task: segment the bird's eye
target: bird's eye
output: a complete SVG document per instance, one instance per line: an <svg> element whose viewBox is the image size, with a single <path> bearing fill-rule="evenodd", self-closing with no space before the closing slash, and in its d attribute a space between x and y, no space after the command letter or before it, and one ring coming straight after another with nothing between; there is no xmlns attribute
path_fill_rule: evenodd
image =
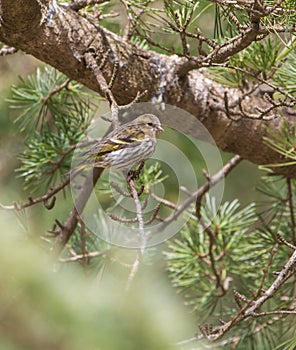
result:
<svg viewBox="0 0 296 350"><path fill-rule="evenodd" d="M152 122L148 122L147 125L152 127L153 125L153 123Z"/></svg>

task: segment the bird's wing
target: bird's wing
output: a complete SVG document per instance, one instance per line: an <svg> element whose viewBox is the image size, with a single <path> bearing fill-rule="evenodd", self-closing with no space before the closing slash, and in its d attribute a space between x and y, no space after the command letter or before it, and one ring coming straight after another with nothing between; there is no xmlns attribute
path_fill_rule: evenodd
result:
<svg viewBox="0 0 296 350"><path fill-rule="evenodd" d="M144 140L145 138L145 133L141 130L134 127L129 129L124 129L119 131L113 135L111 135L105 139L107 142L111 142L114 145L122 145L123 148L127 146L128 145L135 145Z"/></svg>
<svg viewBox="0 0 296 350"><path fill-rule="evenodd" d="M136 129L132 130L126 129L128 130L121 130L115 133L111 133L104 138L98 143L93 146L90 150L86 151L83 155L86 156L88 162L95 162L98 158L114 151L120 150L120 149L128 147L134 147L138 144L145 139L145 134L143 131Z"/></svg>

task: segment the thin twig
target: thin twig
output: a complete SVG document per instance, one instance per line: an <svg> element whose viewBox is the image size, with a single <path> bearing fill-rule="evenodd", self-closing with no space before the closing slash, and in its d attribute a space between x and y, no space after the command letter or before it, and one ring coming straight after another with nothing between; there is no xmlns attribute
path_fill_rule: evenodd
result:
<svg viewBox="0 0 296 350"><path fill-rule="evenodd" d="M163 229L178 218L180 214L184 212L192 203L197 202L209 191L209 189L215 185L225 177L227 176L232 169L240 163L242 159L239 155L235 155L227 164L220 169L217 173L210 177L208 181L183 202L183 203L176 207L172 214L163 221L159 228L161 230ZM154 196L155 200L157 198Z"/></svg>
<svg viewBox="0 0 296 350"><path fill-rule="evenodd" d="M110 212L109 214L108 212L108 216L112 219L116 221L121 222L127 224L134 223L138 222L138 218L137 217L133 218L127 218L121 217L115 214Z"/></svg>
<svg viewBox="0 0 296 350"><path fill-rule="evenodd" d="M264 283L266 279L268 273L273 261L274 257L278 250L279 246L278 242L277 244L276 242L273 247L270 251L270 257L266 267L263 269L263 273L257 292L256 297L258 297L262 294Z"/></svg>
<svg viewBox="0 0 296 350"><path fill-rule="evenodd" d="M118 115L119 111L119 107L111 90L105 78L99 65L98 65L93 52L90 51L85 53L84 57L88 68L93 72L102 91L108 100L110 104L112 119L113 129L118 128L119 124L119 119ZM115 77L112 78L115 79Z"/></svg>
<svg viewBox="0 0 296 350"><path fill-rule="evenodd" d="M147 89L142 92L138 91L133 101L126 105L118 105L111 89L112 89L114 83L117 75L119 67L116 61L113 68L112 76L108 84L103 74L102 69L106 62L109 54L109 51L105 54L101 61L101 65L98 65L93 52L89 51L89 52L85 53L84 57L87 65L89 69L93 72L101 89L103 93L106 97L109 102L111 111L113 129L117 129L120 124L119 119L119 111L122 110L128 109L136 103L147 93Z"/></svg>
<svg viewBox="0 0 296 350"><path fill-rule="evenodd" d="M289 178L286 179L288 191L288 199L290 214L291 223L292 239L293 244L296 245L296 229L295 218L293 200L293 196L291 183L291 179Z"/></svg>
<svg viewBox="0 0 296 350"><path fill-rule="evenodd" d="M216 286L217 290L219 288L221 289L221 293L218 295L216 296L221 297L225 295L227 291L224 287L223 280L222 282L221 277L216 267L216 263L213 252L215 245L215 236L211 229L208 227L204 225L203 226L205 230L205 231L209 237L209 256L211 264L210 265L216 280Z"/></svg>
<svg viewBox="0 0 296 350"><path fill-rule="evenodd" d="M175 203L169 201L158 196L149 189L148 188L148 192L150 196L161 204L162 204L172 209L176 209L177 207Z"/></svg>
<svg viewBox="0 0 296 350"><path fill-rule="evenodd" d="M158 219L158 215L161 205L161 203L157 203L159 204L153 209L153 212L150 218L146 221L145 220L145 225L148 225L153 222L153 221Z"/></svg>
<svg viewBox="0 0 296 350"><path fill-rule="evenodd" d="M131 192L136 208L137 220L138 221L140 240L141 244L140 249L142 254L144 254L146 243L146 237L144 227L144 222L142 212L142 208L141 203L139 199L138 193L135 186L134 182L132 178L128 178L128 182Z"/></svg>
<svg viewBox="0 0 296 350"><path fill-rule="evenodd" d="M133 281L134 281L136 275L139 268L140 262L140 252L137 252L137 255L135 260L133 264L127 281L125 289L126 293L130 288L131 286Z"/></svg>
<svg viewBox="0 0 296 350"><path fill-rule="evenodd" d="M36 204L39 203L43 202L46 206L48 202L48 200L54 196L56 194L67 186L70 182L70 177L66 177L68 178L63 182L54 187L50 188L49 192L42 196L35 198L29 197L29 198L27 202L20 203L16 203L13 205L8 205L8 206L0 204L0 209L7 210L15 210L19 211Z"/></svg>
<svg viewBox="0 0 296 350"><path fill-rule="evenodd" d="M296 314L296 310L273 310L275 311L263 312L258 313L254 313L250 316L254 317L258 317L274 315L283 315Z"/></svg>
<svg viewBox="0 0 296 350"><path fill-rule="evenodd" d="M133 13L133 16L134 14L135 18L133 18L128 10L130 8L130 4L125 0L120 0L121 2L124 6L126 10L126 14L128 19L128 23L124 31L124 33L125 33L123 38L128 41L131 39L134 33L136 26L136 24L142 15L144 12L145 14L145 10L140 10L137 14Z"/></svg>
<svg viewBox="0 0 296 350"><path fill-rule="evenodd" d="M4 205L0 203L0 210L15 210L19 211L36 204L43 202L45 207L48 209L52 209L55 203L55 197L52 197L63 189L70 183L71 177L76 176L72 174L69 176L61 183L55 186L50 188L48 193L36 198L28 197L28 201L20 203L15 203L12 205ZM59 169L66 156L70 154L74 149L87 146L93 144L94 140L81 143L80 145L72 145L65 151L61 153L61 158L56 162L51 164L55 167L49 171L46 172L45 175L49 175L53 173L58 169ZM64 82L64 88L66 85Z"/></svg>
<svg viewBox="0 0 296 350"><path fill-rule="evenodd" d="M279 241L288 247L294 250L296 250L296 245L293 245L286 240L278 233L276 235Z"/></svg>
<svg viewBox="0 0 296 350"><path fill-rule="evenodd" d="M296 250L295 250L274 281L266 291L256 300L251 301L252 305L248 305L244 308L233 318L228 322L221 326L216 328L211 332L205 335L209 340L216 340L223 336L229 329L241 322L243 320L254 315L259 308L269 299L275 295L276 293L286 281L289 278L294 275L294 272L296 264Z"/></svg>
<svg viewBox="0 0 296 350"><path fill-rule="evenodd" d="M293 101L295 101L296 100L294 96L287 92L283 89L280 87L273 84L269 81L266 80L259 77L258 74L252 73L252 72L242 68L228 64L227 67L238 71L249 76L250 76L261 83L266 85L272 88L274 92L275 91L276 91L280 93L284 96L288 98ZM218 67L222 65L218 64L215 64L212 66L216 66ZM233 105L237 104L235 103L237 102L233 102Z"/></svg>
<svg viewBox="0 0 296 350"><path fill-rule="evenodd" d="M85 254L81 254L77 255L76 254L71 257L67 258L59 258L59 260L58 261L62 263L67 263L82 260L100 256L106 253L107 251L107 249L100 251L89 252Z"/></svg>
<svg viewBox="0 0 296 350"><path fill-rule="evenodd" d="M43 104L44 104L54 95L58 93L62 90L68 87L68 86L71 81L70 77L69 79L68 77L63 83L57 86L49 92L47 96L42 100Z"/></svg>
<svg viewBox="0 0 296 350"><path fill-rule="evenodd" d="M124 197L129 198L127 197L131 197L131 194L130 193L126 191L122 188L117 183L113 181L110 181L110 186L115 189L115 191Z"/></svg>

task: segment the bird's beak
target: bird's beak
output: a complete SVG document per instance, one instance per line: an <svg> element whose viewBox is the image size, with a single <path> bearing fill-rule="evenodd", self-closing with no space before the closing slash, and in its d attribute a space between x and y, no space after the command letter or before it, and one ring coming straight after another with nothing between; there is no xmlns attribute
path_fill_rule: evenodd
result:
<svg viewBox="0 0 296 350"><path fill-rule="evenodd" d="M157 126L157 128L156 128L158 132L163 132L164 130L161 126Z"/></svg>

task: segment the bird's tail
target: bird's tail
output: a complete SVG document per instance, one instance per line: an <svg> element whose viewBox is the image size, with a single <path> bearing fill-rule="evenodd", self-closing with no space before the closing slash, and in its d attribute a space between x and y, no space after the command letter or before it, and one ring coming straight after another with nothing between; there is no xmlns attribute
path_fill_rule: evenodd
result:
<svg viewBox="0 0 296 350"><path fill-rule="evenodd" d="M70 170L69 173L70 178L74 178L75 177L85 169L85 168L89 167L90 164L87 162L84 161L80 163Z"/></svg>

